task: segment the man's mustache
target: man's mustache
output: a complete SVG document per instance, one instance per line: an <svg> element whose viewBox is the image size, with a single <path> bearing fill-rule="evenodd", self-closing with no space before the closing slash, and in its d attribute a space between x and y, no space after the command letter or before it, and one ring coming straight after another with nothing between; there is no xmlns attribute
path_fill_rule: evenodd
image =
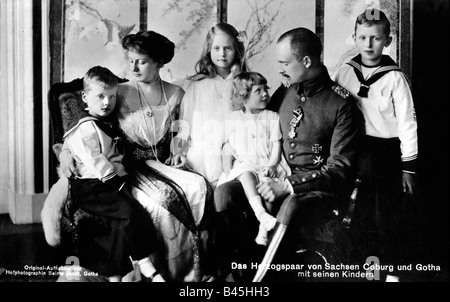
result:
<svg viewBox="0 0 450 302"><path fill-rule="evenodd" d="M282 84L287 88L289 88L291 86L290 81L290 76L289 76L285 74L281 74L284 79L282 80Z"/></svg>

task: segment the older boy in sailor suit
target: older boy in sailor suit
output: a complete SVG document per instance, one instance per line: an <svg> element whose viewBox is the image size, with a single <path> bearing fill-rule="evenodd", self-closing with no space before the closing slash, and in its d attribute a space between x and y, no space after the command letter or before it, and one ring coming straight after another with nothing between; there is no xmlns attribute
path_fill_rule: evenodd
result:
<svg viewBox="0 0 450 302"><path fill-rule="evenodd" d="M322 65L320 58L322 47L320 40L312 31L304 28L297 28L287 32L280 37L277 43L277 59L280 65L280 73L285 79L287 87L280 86L274 94L267 108L279 113L284 154L292 171L286 182L267 180L260 183L258 190L263 199L279 208L277 215L277 225L264 257L262 267L269 265L278 249L293 252L299 242L299 232L302 227L318 223L336 207L338 200L344 196L348 196L354 178L353 163L356 156L358 138L362 119L354 99L349 92L337 85L330 79L326 67ZM218 234L222 233L227 236L221 228L228 228L228 234L238 233L235 228L239 227L226 222L237 221L236 216L240 210L239 191L239 184L230 183L217 188L215 194L216 208L218 212L217 223L221 223ZM265 273L264 269L259 269L253 281L261 281ZM230 244L222 246L235 246L229 235Z"/></svg>
<svg viewBox="0 0 450 302"><path fill-rule="evenodd" d="M375 9L369 9L357 17L355 24L354 40L359 54L338 69L333 77L338 84L346 88L357 100L365 119L365 134L362 139L362 146L361 155L358 161L359 174L363 178L364 190L363 196L367 196L366 201L371 208L365 210L366 220L371 219L369 228L375 227L376 231L380 233L382 248L380 261L385 263L393 259L391 255L399 254L395 246L399 240L396 236L401 210L403 193L415 194L415 183L416 163L418 154L417 125L413 101L408 81L395 62L388 56L382 54L384 47L388 47L391 42L389 21L383 12Z"/></svg>

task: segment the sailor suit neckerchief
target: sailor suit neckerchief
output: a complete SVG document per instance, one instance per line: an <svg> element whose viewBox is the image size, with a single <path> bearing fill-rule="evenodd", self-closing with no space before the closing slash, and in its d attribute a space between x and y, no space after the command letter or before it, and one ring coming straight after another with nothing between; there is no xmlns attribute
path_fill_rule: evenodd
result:
<svg viewBox="0 0 450 302"><path fill-rule="evenodd" d="M350 60L347 64L353 67L355 73L357 77L360 82L360 89L357 95L364 98L368 98L368 92L370 88L370 85L374 83L383 76L387 73L391 71L401 71L397 64L393 61L391 57L387 55L382 55L382 58L380 64L375 66L369 66L372 67L379 67L372 75L369 79L364 79L361 66L364 66L362 62L361 56L360 54Z"/></svg>

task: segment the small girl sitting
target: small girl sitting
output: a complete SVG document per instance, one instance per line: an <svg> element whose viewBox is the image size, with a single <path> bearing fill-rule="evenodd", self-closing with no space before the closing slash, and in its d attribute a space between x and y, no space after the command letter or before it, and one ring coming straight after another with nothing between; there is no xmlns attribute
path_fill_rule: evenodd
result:
<svg viewBox="0 0 450 302"><path fill-rule="evenodd" d="M260 223L258 235L255 240L259 245L267 245L268 239L267 233L274 228L276 223L276 218L267 212L271 210L270 204L263 201L257 190L257 185L263 177L277 178L284 181L285 177L290 174L290 169L285 159L282 155L281 142L282 136L279 123L279 114L265 109L270 99L268 92L267 80L261 74L254 72L244 72L237 75L234 80L232 97L233 111L225 122L225 126L229 131L228 139L223 148L223 167L224 171L219 180L218 185L236 179L240 181L250 205Z"/></svg>

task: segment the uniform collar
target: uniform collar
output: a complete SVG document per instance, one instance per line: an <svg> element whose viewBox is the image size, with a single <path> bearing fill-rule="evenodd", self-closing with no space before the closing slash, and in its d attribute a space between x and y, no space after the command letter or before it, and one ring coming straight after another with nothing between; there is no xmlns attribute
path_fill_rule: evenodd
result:
<svg viewBox="0 0 450 302"><path fill-rule="evenodd" d="M321 72L315 77L311 79L301 83L294 85L298 95L303 95L307 97L310 97L332 86L332 82L329 75L326 67L323 64L322 67Z"/></svg>

